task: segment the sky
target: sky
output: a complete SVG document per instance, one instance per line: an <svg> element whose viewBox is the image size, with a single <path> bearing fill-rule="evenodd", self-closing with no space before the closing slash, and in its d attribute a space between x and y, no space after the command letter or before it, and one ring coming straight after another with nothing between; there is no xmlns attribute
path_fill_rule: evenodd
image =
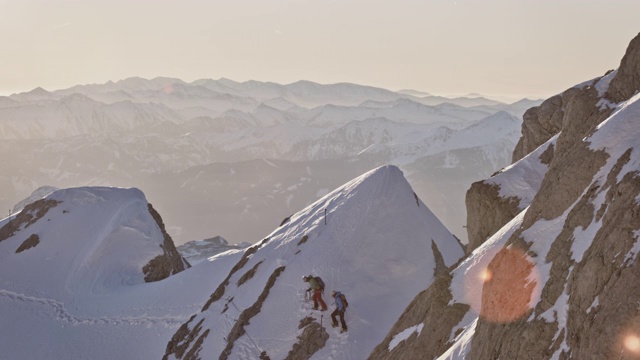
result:
<svg viewBox="0 0 640 360"><path fill-rule="evenodd" d="M547 97L617 67L629 42L639 31L640 1L634 0L150 0L0 0L0 95L26 91L38 87L53 90L81 84L115 81L134 76L149 78L168 76L190 81L202 78L229 78L237 81L256 80L289 83L302 79L323 83L349 82L397 90L409 88L440 95L458 95L473 93L498 96L529 97Z"/></svg>

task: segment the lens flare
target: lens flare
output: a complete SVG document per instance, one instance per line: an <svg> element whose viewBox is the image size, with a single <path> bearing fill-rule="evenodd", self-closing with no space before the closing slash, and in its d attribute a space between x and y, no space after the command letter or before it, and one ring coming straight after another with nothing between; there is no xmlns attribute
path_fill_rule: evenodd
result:
<svg viewBox="0 0 640 360"><path fill-rule="evenodd" d="M491 272L488 270L486 269L481 272L479 277L482 282L487 282L491 280L492 276Z"/></svg>
<svg viewBox="0 0 640 360"><path fill-rule="evenodd" d="M634 353L639 354L640 354L640 337L637 337L639 336L632 334L630 334L624 337L624 347L628 350Z"/></svg>
<svg viewBox="0 0 640 360"><path fill-rule="evenodd" d="M505 323L516 321L527 314L540 294L540 283L538 271L532 259L524 252L514 247L492 251L491 253L487 252L475 267L469 269L465 277L465 291L467 299L473 310L483 318L492 322Z"/></svg>

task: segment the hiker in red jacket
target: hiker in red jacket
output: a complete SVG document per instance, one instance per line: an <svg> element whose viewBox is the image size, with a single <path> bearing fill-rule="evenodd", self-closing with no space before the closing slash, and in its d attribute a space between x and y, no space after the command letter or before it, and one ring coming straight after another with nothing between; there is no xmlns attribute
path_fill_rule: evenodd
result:
<svg viewBox="0 0 640 360"><path fill-rule="evenodd" d="M310 275L303 277L303 281L308 282L311 287L306 291L313 291L313 295L312 298L314 302L314 310L318 310L318 302L321 306L321 311L326 311L327 307L326 303L322 300L322 293L324 289L316 278Z"/></svg>

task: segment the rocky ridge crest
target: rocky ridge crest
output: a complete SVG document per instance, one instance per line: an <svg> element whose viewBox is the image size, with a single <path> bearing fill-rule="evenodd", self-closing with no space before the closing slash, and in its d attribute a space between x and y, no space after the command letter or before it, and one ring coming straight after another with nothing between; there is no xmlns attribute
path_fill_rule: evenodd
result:
<svg viewBox="0 0 640 360"><path fill-rule="evenodd" d="M526 113L522 139L514 151L514 160L520 160L558 133L552 155L545 150L540 162L549 164L534 196L522 212L505 225L499 223L510 217L504 206L493 206L503 200L497 190L492 193L493 201L470 191L466 203L483 201L478 210L487 212L496 233L487 240L476 238L475 249L464 261L450 268L451 283L447 284L445 275L441 275L443 284L436 282L416 298L382 344L375 349L370 358L407 358L425 352L432 358L452 359L525 358L628 359L637 358L637 349L627 344L640 335L640 310L636 304L640 294L640 282L635 274L640 271L638 235L640 231L640 206L636 200L640 195L639 142L635 135L639 129L640 103L637 94L640 89L640 33L630 44L618 70L570 89ZM422 323L422 333L407 338L391 350L388 340L405 327ZM471 305L464 314L452 312L454 306L460 306ZM491 232L475 225L467 230ZM428 312L414 310L430 307ZM450 297L447 303L437 299ZM515 165L503 172L514 171ZM413 314L408 322L406 314Z"/></svg>

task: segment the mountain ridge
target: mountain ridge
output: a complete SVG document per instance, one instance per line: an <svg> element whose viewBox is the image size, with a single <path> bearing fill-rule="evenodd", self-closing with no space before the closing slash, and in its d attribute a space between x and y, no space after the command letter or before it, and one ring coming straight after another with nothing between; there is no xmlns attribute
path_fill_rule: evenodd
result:
<svg viewBox="0 0 640 360"><path fill-rule="evenodd" d="M530 110L523 124L522 137L514 153L514 164L481 183L497 185L492 195L469 200L481 202L475 211L488 212L487 219L513 216L506 224L496 223L491 236L475 240L469 255L413 301L387 338L369 356L373 359L410 358L419 354L439 359L531 358L636 359L639 351L632 343L640 335L637 285L638 257L640 224L637 199L640 194L638 167L640 96L636 95L615 103L619 98L609 97L607 88L616 78L624 89L636 89L625 94L638 93L637 75L626 76L619 70L578 85ZM516 198L515 209L495 203L513 197L517 183L529 175L539 178L528 186L531 194ZM630 44L620 67L640 70L638 54L640 33ZM421 332L405 338L394 348L390 342L404 328L421 325ZM479 231L476 225L469 232ZM428 337L424 333L438 335Z"/></svg>

